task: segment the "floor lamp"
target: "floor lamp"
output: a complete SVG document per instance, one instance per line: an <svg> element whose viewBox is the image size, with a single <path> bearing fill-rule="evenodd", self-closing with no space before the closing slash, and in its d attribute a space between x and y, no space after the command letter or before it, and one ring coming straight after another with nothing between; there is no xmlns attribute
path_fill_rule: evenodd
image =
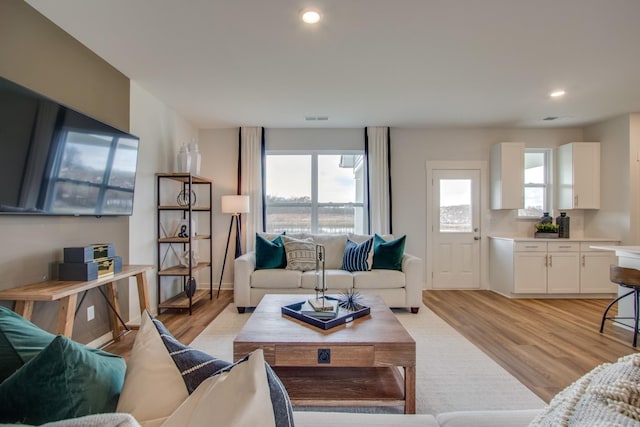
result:
<svg viewBox="0 0 640 427"><path fill-rule="evenodd" d="M225 267L228 253L231 236L234 222L236 226L235 247L235 255L234 259L238 257L242 254L241 243L241 233L240 216L241 214L250 212L250 203L249 196L243 195L228 195L226 196L222 196L221 203L221 209L223 213L231 214L229 229L225 252L221 271L217 297L219 297Z"/></svg>

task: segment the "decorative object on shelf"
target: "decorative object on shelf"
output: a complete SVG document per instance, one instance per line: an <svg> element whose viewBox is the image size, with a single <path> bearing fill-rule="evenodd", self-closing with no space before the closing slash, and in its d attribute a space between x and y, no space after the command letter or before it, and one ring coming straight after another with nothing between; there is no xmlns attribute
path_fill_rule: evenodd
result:
<svg viewBox="0 0 640 427"><path fill-rule="evenodd" d="M187 297L190 298L195 294L197 286L195 277L190 277L185 283L185 288L184 290Z"/></svg>
<svg viewBox="0 0 640 427"><path fill-rule="evenodd" d="M177 171L181 173L189 173L191 169L191 159L186 145L182 145L179 150L177 156Z"/></svg>
<svg viewBox="0 0 640 427"><path fill-rule="evenodd" d="M173 236L184 238L189 238L189 220L185 218L179 221ZM196 220L192 219L190 228L192 237L196 237L196 232L195 221Z"/></svg>
<svg viewBox="0 0 640 427"><path fill-rule="evenodd" d="M241 214L250 212L250 199L248 195L227 195L221 197L221 209L223 213L230 213L231 215L227 241L221 272L217 296L219 297L225 267L228 253L232 229L235 222L236 226L235 247L235 255L234 259L239 257L242 253L241 246L241 231L240 216Z"/></svg>
<svg viewBox="0 0 640 427"><path fill-rule="evenodd" d="M187 152L190 159L190 167L189 172L193 175L200 176L201 158L201 154L199 153L198 144L193 142L187 145Z"/></svg>
<svg viewBox="0 0 640 427"><path fill-rule="evenodd" d="M558 238L570 238L570 217L567 216L566 212L561 212L559 216L556 219L556 223L558 226Z"/></svg>
<svg viewBox="0 0 640 427"><path fill-rule="evenodd" d="M535 229L536 227L535 238L558 238L558 225L551 223L539 223L535 225Z"/></svg>
<svg viewBox="0 0 640 427"><path fill-rule="evenodd" d="M363 306L361 303L362 296L354 289L348 289L340 293L338 297L338 303L340 307L351 311L355 311L360 310Z"/></svg>
<svg viewBox="0 0 640 427"><path fill-rule="evenodd" d="M187 250L188 251L184 251L184 252L180 258L180 264L187 268L189 268L189 257L191 253L191 266L197 266L199 261L199 257L196 251L195 250L191 251Z"/></svg>
<svg viewBox="0 0 640 427"><path fill-rule="evenodd" d="M184 189L178 194L178 195L176 200L178 205L181 206L187 207L191 204L192 206L196 204L196 195L195 191L192 190L190 195L189 197L189 192Z"/></svg>

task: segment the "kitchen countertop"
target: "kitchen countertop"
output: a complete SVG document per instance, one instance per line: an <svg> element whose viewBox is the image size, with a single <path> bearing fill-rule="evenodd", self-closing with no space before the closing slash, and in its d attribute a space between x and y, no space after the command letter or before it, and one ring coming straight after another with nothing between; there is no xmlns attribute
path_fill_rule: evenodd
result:
<svg viewBox="0 0 640 427"><path fill-rule="evenodd" d="M619 240L615 238L588 237L574 238L550 238L552 239L530 237L522 236L489 236L489 238L496 239L508 240L513 241L535 241L558 242L618 242ZM640 246L636 246L637 250L640 251ZM611 246L611 248L616 248L616 246Z"/></svg>
<svg viewBox="0 0 640 427"><path fill-rule="evenodd" d="M592 245L591 248L595 249L615 251L617 253L624 253L633 255L640 256L640 246L602 246Z"/></svg>

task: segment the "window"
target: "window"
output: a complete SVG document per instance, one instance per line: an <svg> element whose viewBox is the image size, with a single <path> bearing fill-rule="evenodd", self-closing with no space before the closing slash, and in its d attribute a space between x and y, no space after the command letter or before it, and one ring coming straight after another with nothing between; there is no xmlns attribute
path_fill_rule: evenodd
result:
<svg viewBox="0 0 640 427"><path fill-rule="evenodd" d="M551 187L550 182L551 158L550 149L525 149L524 194L524 209L519 209L518 217L540 218L544 212L551 212L552 207L551 202Z"/></svg>
<svg viewBox="0 0 640 427"><path fill-rule="evenodd" d="M366 229L366 218L364 207L364 157L362 152L341 152L327 153L282 153L278 152L268 153L266 157L266 231L272 232L349 233L364 233Z"/></svg>

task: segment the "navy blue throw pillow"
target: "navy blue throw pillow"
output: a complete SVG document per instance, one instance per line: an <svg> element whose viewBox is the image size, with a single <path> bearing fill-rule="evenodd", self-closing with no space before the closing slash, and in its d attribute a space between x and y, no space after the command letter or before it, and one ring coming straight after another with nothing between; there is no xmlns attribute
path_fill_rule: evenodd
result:
<svg viewBox="0 0 640 427"><path fill-rule="evenodd" d="M347 241L343 257L343 261L341 269L351 272L356 271L369 271L369 266L367 261L369 253L372 247L373 239L368 239L362 243L358 244L348 238Z"/></svg>

